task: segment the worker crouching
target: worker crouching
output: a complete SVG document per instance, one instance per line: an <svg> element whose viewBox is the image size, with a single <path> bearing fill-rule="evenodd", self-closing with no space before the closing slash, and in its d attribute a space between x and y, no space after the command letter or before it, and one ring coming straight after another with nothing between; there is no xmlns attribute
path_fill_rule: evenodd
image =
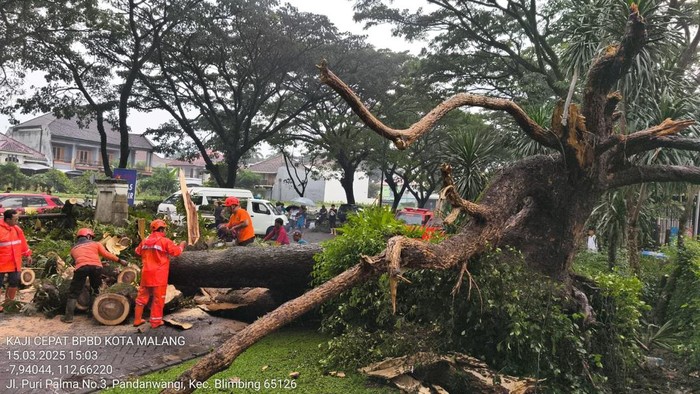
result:
<svg viewBox="0 0 700 394"><path fill-rule="evenodd" d="M139 244L135 252L141 256L143 265L141 273L141 280L136 301L135 314L133 326L138 326L146 322L142 319L144 308L152 298L150 309L150 322L152 329L163 325L163 312L169 273L170 258L180 255L184 249L186 243L184 241L177 245L165 236L165 230L167 225L163 220L157 219L150 223L151 234Z"/></svg>
<svg viewBox="0 0 700 394"><path fill-rule="evenodd" d="M93 240L94 236L94 232L88 228L80 228L76 234L76 243L72 248L70 253L75 263L75 271L69 289L69 293L65 313L61 320L66 323L72 323L78 298L84 287L86 278L89 278L90 285L93 295L98 293L102 282L102 266L101 257L121 264L126 266L127 262L108 252L102 244Z"/></svg>

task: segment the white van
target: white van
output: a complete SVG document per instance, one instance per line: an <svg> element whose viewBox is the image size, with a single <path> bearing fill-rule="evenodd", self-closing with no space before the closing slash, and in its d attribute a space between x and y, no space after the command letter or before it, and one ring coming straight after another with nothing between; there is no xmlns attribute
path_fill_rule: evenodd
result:
<svg viewBox="0 0 700 394"><path fill-rule="evenodd" d="M189 191L193 202L204 218L214 221L213 213L214 207L214 200L218 200L223 203L227 197L237 197L240 201L242 208L247 210L251 217L256 235L264 235L269 226L273 226L276 218L282 218L286 226L288 219L284 214L278 213L276 209L269 201L260 199L254 199L251 191L244 189L212 188L208 187L191 187ZM169 215L172 221L178 223L182 221L183 217L177 214L175 204L180 197L181 192L179 191L170 196L158 206L158 214L165 214Z"/></svg>

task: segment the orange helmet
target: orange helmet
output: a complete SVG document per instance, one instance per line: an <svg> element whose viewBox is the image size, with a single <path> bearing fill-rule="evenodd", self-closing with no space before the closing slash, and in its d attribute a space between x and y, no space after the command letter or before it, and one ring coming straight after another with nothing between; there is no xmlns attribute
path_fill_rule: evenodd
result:
<svg viewBox="0 0 700 394"><path fill-rule="evenodd" d="M91 229L87 228L82 228L78 230L76 234L76 237L85 237L89 236L94 237L95 235L93 231Z"/></svg>
<svg viewBox="0 0 700 394"><path fill-rule="evenodd" d="M227 207L235 205L240 205L239 199L235 197L227 197L224 204Z"/></svg>
<svg viewBox="0 0 700 394"><path fill-rule="evenodd" d="M151 232L155 231L161 228L165 228L167 227L167 223L164 220L158 219L154 220L150 223L150 228Z"/></svg>

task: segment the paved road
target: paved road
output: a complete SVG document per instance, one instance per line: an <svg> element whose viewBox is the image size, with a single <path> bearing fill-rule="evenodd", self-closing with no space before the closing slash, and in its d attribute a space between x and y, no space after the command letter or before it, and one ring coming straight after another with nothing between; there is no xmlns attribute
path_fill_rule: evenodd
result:
<svg viewBox="0 0 700 394"><path fill-rule="evenodd" d="M22 393L88 393L104 387L110 387L118 381L131 376L141 375L165 368L205 354L246 325L237 321L211 316L198 309L191 309L166 316L194 323L193 329L181 330L166 326L153 330L148 328L141 332L130 325L104 326L83 315L77 315L74 324L63 324L58 317L50 319L40 316L0 315L0 392L9 394Z"/></svg>

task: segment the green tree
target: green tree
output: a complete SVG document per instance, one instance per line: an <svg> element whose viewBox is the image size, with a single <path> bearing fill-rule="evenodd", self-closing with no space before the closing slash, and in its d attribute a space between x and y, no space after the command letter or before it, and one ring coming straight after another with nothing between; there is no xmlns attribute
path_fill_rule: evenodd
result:
<svg viewBox="0 0 700 394"><path fill-rule="evenodd" d="M29 179L29 183L40 187L40 188L54 192L65 193L70 193L74 192L74 184L65 173L59 170L51 169L48 172L33 176Z"/></svg>
<svg viewBox="0 0 700 394"><path fill-rule="evenodd" d="M212 149L222 153L228 168L238 168L242 158L259 143L283 132L300 112L307 110L317 98L319 87L313 66L320 56L322 48L334 40L337 32L325 17L299 12L291 6L279 6L276 1L243 1L223 0L216 3L204 2L188 10L188 19L163 37L153 61L141 75L141 79L148 89L143 95L145 106L163 108L173 117L173 122L149 132L158 142L175 145L177 150L186 145L194 146L204 159L208 170L219 185L230 187L236 184L237 171L222 172L208 157L207 150ZM183 140L183 132L188 138Z"/></svg>
<svg viewBox="0 0 700 394"><path fill-rule="evenodd" d="M263 179L262 175L246 170L239 170L237 176L236 187L241 188L252 190L258 185L262 183Z"/></svg>
<svg viewBox="0 0 700 394"><path fill-rule="evenodd" d="M354 185L355 174L361 166L381 145L381 140L374 135L366 133L361 122L349 116L352 110L343 100L337 97L327 97L315 103L313 109L300 114L295 123L294 138L303 142L334 170L340 172L340 182L346 194L346 199L349 204L355 204ZM333 50L338 53L342 53L338 63L342 69L353 70L350 75L352 84L373 97L368 105L376 111L384 114L383 105L392 100L393 90L397 85L402 70L402 66L410 57L406 54L374 49L356 37L350 37Z"/></svg>
<svg viewBox="0 0 700 394"><path fill-rule="evenodd" d="M44 73L47 84L32 90L29 96L21 98L8 108L19 109L25 112L50 111L63 118L77 117L81 125L95 122L100 135L103 170L110 178L112 173L106 146L107 134L115 129L120 133L120 151L118 168L127 168L130 150L129 143L128 110L135 107L133 94L138 75L145 62L149 59L162 35L180 21L176 18L198 0L184 1L151 0L138 2L131 0L114 0L107 3L84 0L75 2L51 2L42 13L41 7L34 11L46 19L45 23L62 27L54 30L44 29L29 33L27 48L22 54L21 61L28 69Z"/></svg>
<svg viewBox="0 0 700 394"><path fill-rule="evenodd" d="M5 187L9 186L14 190L19 190L23 188L26 184L29 178L21 172L18 166L14 163L8 162L9 163L0 164L0 188L4 193Z"/></svg>
<svg viewBox="0 0 700 394"><path fill-rule="evenodd" d="M139 193L160 196L167 196L177 190L178 186L177 169L172 169L161 167L153 169L152 175L149 177L144 177L138 180L137 184L139 189Z"/></svg>

